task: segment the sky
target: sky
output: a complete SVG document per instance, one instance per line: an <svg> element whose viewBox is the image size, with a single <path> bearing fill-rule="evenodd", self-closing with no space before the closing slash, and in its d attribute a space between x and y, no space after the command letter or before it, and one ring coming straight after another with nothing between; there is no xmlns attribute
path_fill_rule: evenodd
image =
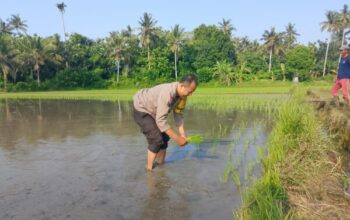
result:
<svg viewBox="0 0 350 220"><path fill-rule="evenodd" d="M231 19L231 22L237 30L233 34L239 37L247 36L252 40L260 40L264 31L274 27L279 31L284 31L286 25L290 22L294 24L299 34L298 42L304 44L319 40L324 40L328 37L328 33L320 31L320 23L326 19L325 14L327 10L334 10L338 11L346 4L350 5L350 0L291 0L287 1L279 0L200 0L177 0L173 1L163 0L63 0L67 7L64 15L67 33L72 33L76 32L93 39L108 37L110 31L120 31L129 25L137 31L139 21L144 12L150 13L157 22L157 25L169 31L177 23L187 31L192 31L201 24L216 25L223 19ZM63 30L61 16L55 4L63 2L61 0L0 0L0 19L5 20L13 14L19 14L22 19L27 21L29 34L37 34L44 37L57 33L63 36Z"/></svg>

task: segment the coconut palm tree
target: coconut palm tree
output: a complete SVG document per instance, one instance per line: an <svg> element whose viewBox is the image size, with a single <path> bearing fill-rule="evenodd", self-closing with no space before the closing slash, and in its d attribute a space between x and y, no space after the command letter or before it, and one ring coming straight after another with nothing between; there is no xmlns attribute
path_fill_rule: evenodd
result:
<svg viewBox="0 0 350 220"><path fill-rule="evenodd" d="M12 31L13 29L9 23L7 23L0 18L0 34L12 34Z"/></svg>
<svg viewBox="0 0 350 220"><path fill-rule="evenodd" d="M157 31L155 24L156 26L157 21L152 18L151 14L147 13L144 13L143 17L140 18L139 23L141 27L140 28L141 31L140 34L141 39L140 39L142 46L147 48L148 64L148 69L150 69L150 46L152 43L152 42L156 35L156 29Z"/></svg>
<svg viewBox="0 0 350 220"><path fill-rule="evenodd" d="M288 49L293 46L293 45L296 41L296 36L300 36L299 35L296 30L295 28L295 24L289 23L288 23L286 27L285 35L286 41L286 45Z"/></svg>
<svg viewBox="0 0 350 220"><path fill-rule="evenodd" d="M226 19L222 19L222 22L219 22L219 28L226 34L230 36L231 36L233 31L236 31L236 29L231 23L231 19L225 20Z"/></svg>
<svg viewBox="0 0 350 220"><path fill-rule="evenodd" d="M6 92L7 86L7 79L9 72L10 74L11 66L11 62L13 58L13 48L11 48L10 38L8 36L0 34L0 69L3 75L4 85L4 89Z"/></svg>
<svg viewBox="0 0 350 220"><path fill-rule="evenodd" d="M350 13L348 7L349 6L345 4L338 15L338 27L340 32L341 30L342 34L341 46L344 45L345 38L346 34L347 34L346 29L350 28ZM341 56L341 55L339 55L339 62L340 64Z"/></svg>
<svg viewBox="0 0 350 220"><path fill-rule="evenodd" d="M124 55L124 60L123 73L126 77L128 73L130 66L135 62L135 58L137 51L135 51L135 49L138 50L139 46L139 40L137 36L133 33L134 31L129 24L126 29L121 31L121 35L124 39L125 37L125 44L127 45L127 49L123 55Z"/></svg>
<svg viewBox="0 0 350 220"><path fill-rule="evenodd" d="M11 61L11 69L10 74L12 77L14 83L16 83L17 79L17 74L21 67L22 68L26 63L26 58L25 49L23 43L23 38L12 38L13 51L12 49L12 51L13 57Z"/></svg>
<svg viewBox="0 0 350 220"><path fill-rule="evenodd" d="M67 33L66 32L64 19L65 7L67 7L64 2L60 3L57 3L56 6L59 10L61 13L62 20L64 33L64 38L66 42L66 40Z"/></svg>
<svg viewBox="0 0 350 220"><path fill-rule="evenodd" d="M25 34L27 31L27 27L28 27L25 20L22 20L18 14L16 15L12 15L9 21L9 25L13 28L12 29L16 30L16 34L18 35Z"/></svg>
<svg viewBox="0 0 350 220"><path fill-rule="evenodd" d="M271 72L272 62L272 55L274 54L278 54L283 53L282 45L283 33L280 33L276 32L275 28L273 27L269 30L271 31L265 30L261 40L264 40L265 42L264 44L267 48L269 52L269 68L268 72Z"/></svg>
<svg viewBox="0 0 350 220"><path fill-rule="evenodd" d="M346 33L346 29L350 28L350 12L348 8L348 5L345 4L338 15L339 21L339 27L343 34L342 37L342 43L341 45L345 44L344 43Z"/></svg>
<svg viewBox="0 0 350 220"><path fill-rule="evenodd" d="M127 30L123 30L122 33L122 35L127 38L131 38L133 35L133 30L131 26L129 24L126 29Z"/></svg>
<svg viewBox="0 0 350 220"><path fill-rule="evenodd" d="M177 81L178 72L177 74L177 68L178 54L182 46L183 46L184 38L183 39L184 28L181 28L177 23L172 29L169 36L169 43L171 51L174 53L174 57L175 73L175 77Z"/></svg>
<svg viewBox="0 0 350 220"><path fill-rule="evenodd" d="M124 37L117 32L111 32L108 40L108 44L110 49L110 55L114 60L116 62L117 68L117 83L119 83L120 69L120 61L124 59L124 55L127 49L127 46L125 37Z"/></svg>
<svg viewBox="0 0 350 220"><path fill-rule="evenodd" d="M329 46L331 41L332 35L338 28L337 17L337 13L333 11L327 11L326 14L326 21L321 22L321 31L323 31L325 30L331 34L327 40L327 44L325 58L323 72L323 78L325 75L327 62L328 56Z"/></svg>
<svg viewBox="0 0 350 220"><path fill-rule="evenodd" d="M40 86L40 72L41 66L43 66L44 65L46 61L51 62L58 65L59 64L63 61L63 59L57 52L58 47L55 42L53 38L42 39L41 37L35 35L35 36L28 38L29 42L29 46L27 56L31 57L32 70L36 73L38 86Z"/></svg>

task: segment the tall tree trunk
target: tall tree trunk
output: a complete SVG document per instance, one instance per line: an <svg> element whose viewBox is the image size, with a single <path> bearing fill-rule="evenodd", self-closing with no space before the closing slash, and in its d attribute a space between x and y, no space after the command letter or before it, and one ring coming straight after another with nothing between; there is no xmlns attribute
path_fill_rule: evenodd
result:
<svg viewBox="0 0 350 220"><path fill-rule="evenodd" d="M63 12L61 12L62 21L64 33L64 38L66 42L66 32L64 19Z"/></svg>
<svg viewBox="0 0 350 220"><path fill-rule="evenodd" d="M150 71L150 49L148 44L147 48L148 54L148 68Z"/></svg>
<svg viewBox="0 0 350 220"><path fill-rule="evenodd" d="M9 71L9 67L5 64L2 68L4 83L4 91L7 91L7 76L10 70Z"/></svg>
<svg viewBox="0 0 350 220"><path fill-rule="evenodd" d="M40 85L40 72L41 71L37 70L37 83L39 87Z"/></svg>
<svg viewBox="0 0 350 220"><path fill-rule="evenodd" d="M67 58L66 42L66 34L67 36L66 31L65 25L63 12L61 12L62 24L63 24L64 36L64 41L65 39L64 46L64 53L65 65L67 69L69 68L69 64Z"/></svg>
<svg viewBox="0 0 350 220"><path fill-rule="evenodd" d="M175 65L175 77L177 81L177 52L175 49L175 61L174 59Z"/></svg>
<svg viewBox="0 0 350 220"><path fill-rule="evenodd" d="M3 71L4 85L4 91L8 90L7 89L7 77L6 72L3 67Z"/></svg>
<svg viewBox="0 0 350 220"><path fill-rule="evenodd" d="M117 83L119 83L120 67L120 62L121 61L117 60Z"/></svg>
<svg viewBox="0 0 350 220"><path fill-rule="evenodd" d="M13 78L15 84L17 80L17 76L18 68L16 68L13 73Z"/></svg>
<svg viewBox="0 0 350 220"><path fill-rule="evenodd" d="M329 37L328 41L327 39L327 44L325 57L323 71L323 78L325 75L327 62L328 56L328 54L330 42L331 37Z"/></svg>
<svg viewBox="0 0 350 220"><path fill-rule="evenodd" d="M271 72L272 60L272 47L270 50L269 63L269 68L268 72L270 73Z"/></svg>

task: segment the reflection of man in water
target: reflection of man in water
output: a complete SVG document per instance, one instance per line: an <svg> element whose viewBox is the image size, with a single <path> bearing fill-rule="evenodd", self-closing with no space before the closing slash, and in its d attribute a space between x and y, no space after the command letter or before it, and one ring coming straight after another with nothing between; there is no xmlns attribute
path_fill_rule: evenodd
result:
<svg viewBox="0 0 350 220"><path fill-rule="evenodd" d="M176 82L163 84L150 88L143 89L137 92L133 97L134 103L134 118L137 124L140 126L141 130L146 137L149 145L148 147L147 170L152 170L154 161L158 164L163 164L165 157L169 139L173 139L178 145L183 146L187 144L186 135L184 127L182 112L187 96L191 95L195 90L198 84L196 76L192 74L189 74L181 79L180 82ZM175 132L170 126L167 121L167 116L173 109L174 117L180 135Z"/></svg>

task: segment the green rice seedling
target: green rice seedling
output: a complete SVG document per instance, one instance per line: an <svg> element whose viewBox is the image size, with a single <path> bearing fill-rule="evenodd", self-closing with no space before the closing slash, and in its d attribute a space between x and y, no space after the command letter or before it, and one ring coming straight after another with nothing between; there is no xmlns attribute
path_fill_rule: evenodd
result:
<svg viewBox="0 0 350 220"><path fill-rule="evenodd" d="M254 123L253 128L253 138L254 144L256 142L257 138L257 123Z"/></svg>
<svg viewBox="0 0 350 220"><path fill-rule="evenodd" d="M241 152L241 157L245 157L244 156L247 152L249 148L250 144L250 139L248 138L246 139Z"/></svg>
<svg viewBox="0 0 350 220"><path fill-rule="evenodd" d="M255 163L253 160L249 160L249 161L246 168L245 177L245 182L248 183L250 182L254 169Z"/></svg>
<svg viewBox="0 0 350 220"><path fill-rule="evenodd" d="M197 144L201 144L203 141L203 137L200 135L193 135L188 137L187 136L187 141L191 143Z"/></svg>
<svg viewBox="0 0 350 220"><path fill-rule="evenodd" d="M229 181L232 174L232 172L235 168L233 163L232 161L228 161L225 167L223 175L220 177L220 181L224 184L227 184L228 180Z"/></svg>
<svg viewBox="0 0 350 220"><path fill-rule="evenodd" d="M233 159L235 159L233 161L236 167L237 166L238 167L241 163L241 159L239 158L243 158L238 156L240 155L236 154Z"/></svg>
<svg viewBox="0 0 350 220"><path fill-rule="evenodd" d="M231 173L232 173L232 176L235 183L237 187L237 188L241 189L241 183L240 174L238 170L239 169L233 169Z"/></svg>
<svg viewBox="0 0 350 220"><path fill-rule="evenodd" d="M234 142L231 142L229 146L228 156L228 160L232 160L232 156L234 148Z"/></svg>
<svg viewBox="0 0 350 220"><path fill-rule="evenodd" d="M257 148L258 158L259 158L259 162L264 165L265 155L264 151L265 151L263 146L261 146Z"/></svg>

